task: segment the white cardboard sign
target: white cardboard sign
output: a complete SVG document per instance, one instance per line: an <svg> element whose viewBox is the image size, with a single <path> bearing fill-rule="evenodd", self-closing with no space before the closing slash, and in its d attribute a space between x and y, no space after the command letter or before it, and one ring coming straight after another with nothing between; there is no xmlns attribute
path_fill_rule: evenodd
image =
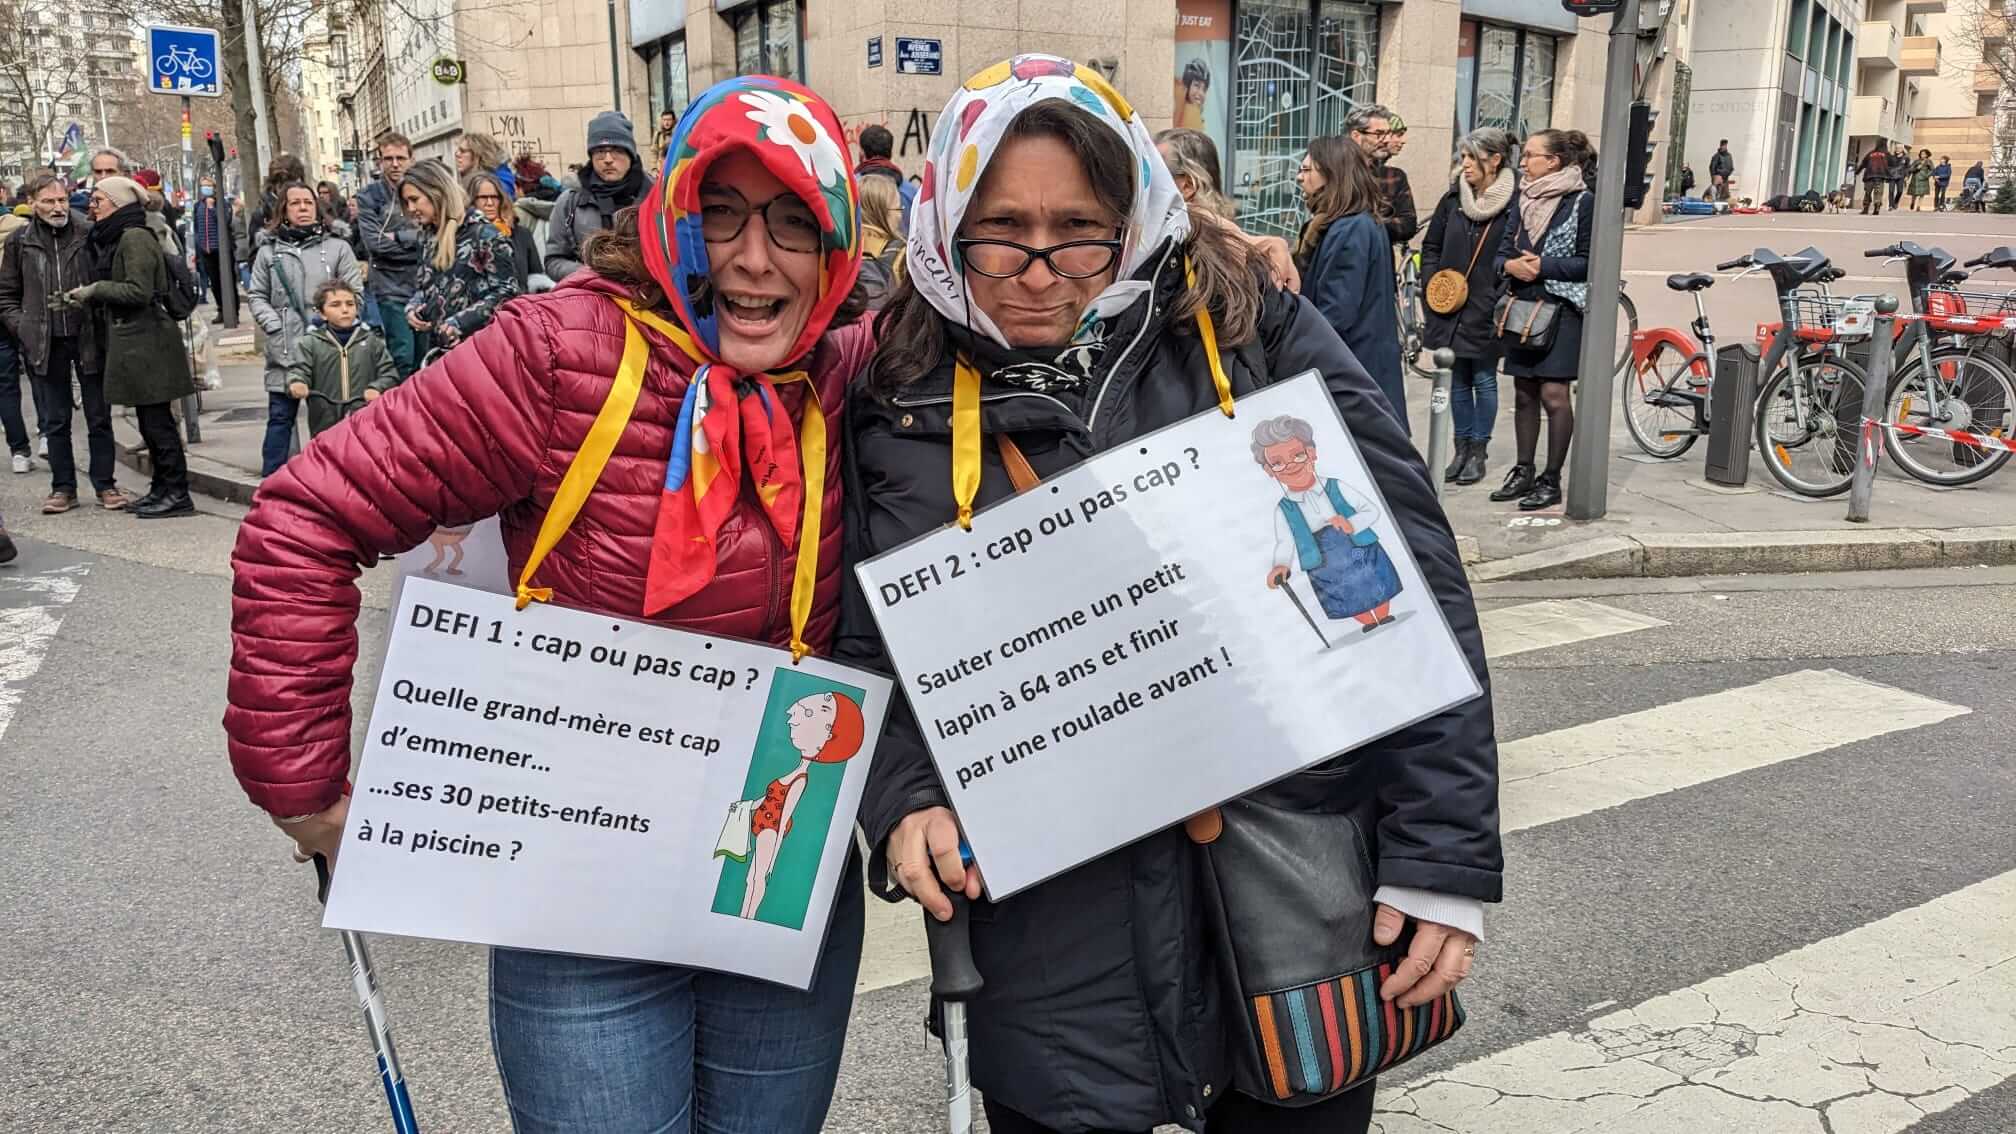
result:
<svg viewBox="0 0 2016 1134"><path fill-rule="evenodd" d="M887 679L809 657L794 667L786 651L543 604L516 611L512 598L415 575L404 580L325 917L327 927L680 964L726 971L805 988L814 973L872 753L893 687Z"/></svg>
<svg viewBox="0 0 2016 1134"><path fill-rule="evenodd" d="M1093 458L975 516L971 532L949 526L863 564L857 570L938 770L993 897L1008 895L1221 803L1477 696L1482 692L1322 382L1314 371L1239 399L1235 420L1214 410Z"/></svg>

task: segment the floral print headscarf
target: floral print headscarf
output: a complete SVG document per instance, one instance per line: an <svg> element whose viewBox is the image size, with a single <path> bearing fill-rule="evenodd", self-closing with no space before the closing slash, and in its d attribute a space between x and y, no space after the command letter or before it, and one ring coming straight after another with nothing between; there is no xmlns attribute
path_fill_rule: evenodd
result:
<svg viewBox="0 0 2016 1134"><path fill-rule="evenodd" d="M1190 232L1187 206L1143 122L1123 96L1095 70L1055 56L1027 53L988 67L968 79L947 104L934 130L918 194L913 204L907 250L907 271L922 295L941 316L1005 347L1010 346L984 311L970 303L954 238L977 187L1012 120L1026 108L1048 99L1061 99L1086 110L1121 137L1138 165L1137 187L1122 233L1123 245L1115 281L1081 316L1077 338L1097 333L1098 323L1123 311L1148 291L1148 283L1129 279L1169 238L1185 238Z"/></svg>

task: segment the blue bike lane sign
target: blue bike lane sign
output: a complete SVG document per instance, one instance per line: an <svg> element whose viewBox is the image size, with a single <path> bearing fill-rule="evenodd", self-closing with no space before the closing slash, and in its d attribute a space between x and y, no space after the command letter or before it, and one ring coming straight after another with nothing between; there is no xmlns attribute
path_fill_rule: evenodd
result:
<svg viewBox="0 0 2016 1134"><path fill-rule="evenodd" d="M146 28L146 56L149 62L149 91L170 95L218 97L222 94L220 42L217 30L173 25L152 24Z"/></svg>

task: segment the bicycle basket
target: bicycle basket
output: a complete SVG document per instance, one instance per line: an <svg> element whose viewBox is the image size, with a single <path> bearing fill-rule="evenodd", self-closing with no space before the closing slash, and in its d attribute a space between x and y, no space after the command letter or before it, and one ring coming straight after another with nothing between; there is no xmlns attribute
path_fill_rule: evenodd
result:
<svg viewBox="0 0 2016 1134"><path fill-rule="evenodd" d="M1802 342L1825 342L1866 337L1870 333L1869 306L1864 302L1808 293L1795 293L1785 298L1793 330Z"/></svg>
<svg viewBox="0 0 2016 1134"><path fill-rule="evenodd" d="M1944 288L1933 288L1926 293L1926 314L1933 319L2016 321L2016 292L1978 292ZM2003 329L2016 329L2016 324L2005 323Z"/></svg>

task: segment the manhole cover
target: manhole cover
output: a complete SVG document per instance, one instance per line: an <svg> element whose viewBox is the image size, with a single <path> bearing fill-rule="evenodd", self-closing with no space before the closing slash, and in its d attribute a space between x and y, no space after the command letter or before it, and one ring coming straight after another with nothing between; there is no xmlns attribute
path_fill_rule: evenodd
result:
<svg viewBox="0 0 2016 1134"><path fill-rule="evenodd" d="M234 423L264 420L268 416L268 411L265 407L249 406L225 410L212 420L216 423Z"/></svg>

